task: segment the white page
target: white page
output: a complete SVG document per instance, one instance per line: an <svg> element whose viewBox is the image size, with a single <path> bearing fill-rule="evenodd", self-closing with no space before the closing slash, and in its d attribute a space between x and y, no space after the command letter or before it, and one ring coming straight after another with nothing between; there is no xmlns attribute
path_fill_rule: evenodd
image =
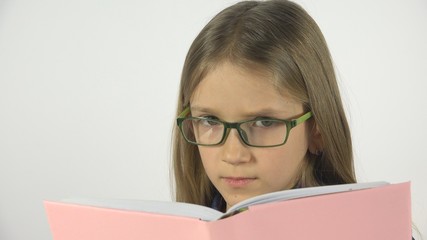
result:
<svg viewBox="0 0 427 240"><path fill-rule="evenodd" d="M63 202L89 206L132 211L138 211L168 215L187 217L196 218L207 221L213 221L224 217L238 210L249 206L271 202L281 201L312 196L328 194L348 191L359 190L387 185L387 182L371 182L369 183L361 183L334 185L314 187L294 189L287 190L260 195L243 201L233 206L225 213L215 210L211 208L199 205L186 203L159 201L133 200L115 199L86 199L80 198L68 199L61 201Z"/></svg>
<svg viewBox="0 0 427 240"><path fill-rule="evenodd" d="M313 187L294 189L287 190L269 193L257 196L240 202L235 205L229 209L226 214L231 213L239 209L247 207L253 205L271 202L288 200L293 199L307 197L311 196L328 194L349 191L355 190L359 190L371 188L388 185L390 183L384 182L370 182L366 183L361 183L347 184L333 185Z"/></svg>
<svg viewBox="0 0 427 240"><path fill-rule="evenodd" d="M114 199L93 199L74 198L70 199L66 199L61 202L63 202L81 205L114 209L133 211L137 211L177 216L196 218L208 221L213 220L220 218L223 214L222 212L215 210L211 208L199 205L186 203L174 202L158 201L136 200Z"/></svg>

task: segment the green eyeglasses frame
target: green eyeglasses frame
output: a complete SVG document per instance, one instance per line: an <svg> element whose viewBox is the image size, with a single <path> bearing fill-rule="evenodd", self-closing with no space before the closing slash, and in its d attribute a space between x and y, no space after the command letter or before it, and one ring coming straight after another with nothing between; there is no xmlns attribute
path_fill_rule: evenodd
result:
<svg viewBox="0 0 427 240"><path fill-rule="evenodd" d="M285 123L286 127L286 135L284 141L281 143L273 145L262 146L250 144L248 141L244 131L240 127L240 125L253 120L249 120L238 122L233 122L233 123L216 120L215 121L222 123L224 126L224 130L223 135L221 139L218 143L212 144L202 144L192 141L188 139L183 130L182 126L183 121L187 119L201 119L196 117L188 117L190 111L190 107L186 107L181 114L180 113L177 119L177 124L179 128L182 135L187 142L191 144L205 146L216 146L222 144L226 139L231 129L236 129L238 133L241 140L247 145L253 147L261 147L259 148L274 147L284 145L287 141L290 132L293 128L309 119L313 116L311 111L304 114L300 117L296 119L289 120L283 119L274 119L275 121L279 121Z"/></svg>

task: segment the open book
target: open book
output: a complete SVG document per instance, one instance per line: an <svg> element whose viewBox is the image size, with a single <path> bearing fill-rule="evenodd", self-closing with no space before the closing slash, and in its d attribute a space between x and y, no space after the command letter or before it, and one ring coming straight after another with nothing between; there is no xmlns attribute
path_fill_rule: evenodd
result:
<svg viewBox="0 0 427 240"><path fill-rule="evenodd" d="M288 190L261 195L238 203L224 213L202 206L184 203L129 200L71 199L59 202L46 201L45 206L54 240L97 240L166 239L202 240L207 239L327 239L365 239L380 239L397 240L411 238L410 183L390 184L383 182L368 183L346 184Z"/></svg>

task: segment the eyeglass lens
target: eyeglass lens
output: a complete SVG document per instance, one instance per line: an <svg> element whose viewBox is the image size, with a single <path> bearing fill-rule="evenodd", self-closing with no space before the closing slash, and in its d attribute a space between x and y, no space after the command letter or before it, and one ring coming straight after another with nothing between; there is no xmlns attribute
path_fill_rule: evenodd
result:
<svg viewBox="0 0 427 240"><path fill-rule="evenodd" d="M238 129L240 136L245 143L256 146L269 146L281 144L285 141L287 132L287 126L285 122L272 119L262 119L258 120L256 119L246 122L240 123ZM183 134L188 141L198 144L211 145L219 144L227 133L225 124L222 122L217 120L198 118L191 118L183 120L182 124Z"/></svg>

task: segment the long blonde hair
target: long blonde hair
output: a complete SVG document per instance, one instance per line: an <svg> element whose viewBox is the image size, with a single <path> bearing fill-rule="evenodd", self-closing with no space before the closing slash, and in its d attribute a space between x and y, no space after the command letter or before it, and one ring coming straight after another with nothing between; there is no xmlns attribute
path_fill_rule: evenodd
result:
<svg viewBox="0 0 427 240"><path fill-rule="evenodd" d="M272 83L280 90L285 90L296 99L302 102L306 109L312 111L316 128L320 132L322 140L321 154L307 153L307 161L301 171L299 182L301 187L355 182L351 138L338 87L330 54L323 36L315 21L297 4L287 1L244 1L224 9L207 24L193 42L186 57L182 73L177 110L177 117L189 103L191 95L201 80L217 65L226 60L242 67L258 66L272 73L274 77ZM215 188L209 180L204 170L197 147L186 142L175 127L173 137L173 172L175 181L176 201L210 206L215 193Z"/></svg>

